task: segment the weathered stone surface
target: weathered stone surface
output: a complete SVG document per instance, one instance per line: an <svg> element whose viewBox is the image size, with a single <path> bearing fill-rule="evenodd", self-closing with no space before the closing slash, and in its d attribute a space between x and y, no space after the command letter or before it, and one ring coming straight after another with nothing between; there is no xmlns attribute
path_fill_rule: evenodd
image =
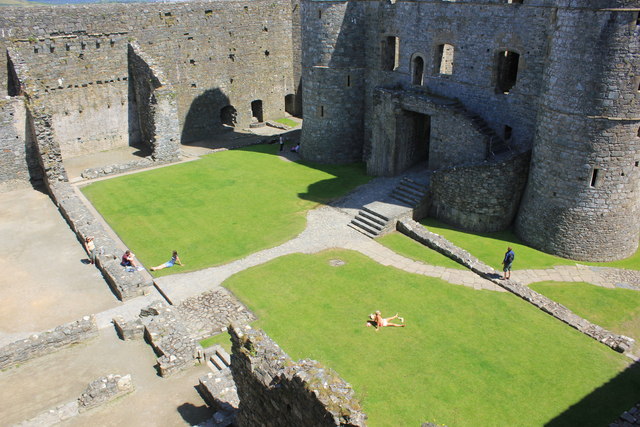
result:
<svg viewBox="0 0 640 427"><path fill-rule="evenodd" d="M208 404L215 409L229 413L235 413L239 404L239 400L236 387L230 369L228 368L222 370L209 373L199 378L199 388Z"/></svg>
<svg viewBox="0 0 640 427"><path fill-rule="evenodd" d="M629 427L640 426L640 402L633 407L629 410L624 412L620 417L609 425L609 427Z"/></svg>
<svg viewBox="0 0 640 427"><path fill-rule="evenodd" d="M134 387L132 382L131 375L122 375L111 374L107 376L99 378L90 383L78 399L79 410L80 412L88 410L105 403L118 397L133 391Z"/></svg>
<svg viewBox="0 0 640 427"><path fill-rule="evenodd" d="M534 291L528 287L520 284L513 280L499 280L500 275L492 268L483 263L466 251L454 245L443 237L429 231L425 227L411 219L400 219L397 224L398 231L463 265L482 277L493 282L581 332L619 352L624 352L631 349L635 341L631 338L613 333L580 317L564 306Z"/></svg>
<svg viewBox="0 0 640 427"><path fill-rule="evenodd" d="M77 321L62 325L54 329L33 335L29 338L17 341L0 348L0 370L49 353L71 344L82 342L94 337L99 333L94 315L86 316Z"/></svg>
<svg viewBox="0 0 640 427"><path fill-rule="evenodd" d="M115 327L120 338L124 340L130 340L139 339L143 338L144 334L144 326L141 319L136 319L127 323L122 316L115 316L112 320Z"/></svg>
<svg viewBox="0 0 640 427"><path fill-rule="evenodd" d="M294 425L333 426L337 425L354 426L366 426L366 416L354 395L352 388L334 372L311 360L303 360L294 363L264 332L256 330L231 326L229 331L232 342L232 360L231 369L240 401L237 417L237 425L263 425L267 426Z"/></svg>

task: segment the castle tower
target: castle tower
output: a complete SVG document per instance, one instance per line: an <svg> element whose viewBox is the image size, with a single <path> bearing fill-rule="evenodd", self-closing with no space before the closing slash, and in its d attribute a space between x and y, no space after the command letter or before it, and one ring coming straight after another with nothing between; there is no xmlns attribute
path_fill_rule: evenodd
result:
<svg viewBox="0 0 640 427"><path fill-rule="evenodd" d="M345 163L362 160L364 106L364 68L365 10L366 2L302 0L302 48L302 81L304 124L301 139L301 156L308 160L324 163Z"/></svg>
<svg viewBox="0 0 640 427"><path fill-rule="evenodd" d="M524 241L544 251L579 260L604 261L624 258L633 254L638 246L640 223L640 37L640 0L597 0L581 2L559 0L554 24L556 30L550 43L544 78L545 86L541 95L529 180L516 222L516 232Z"/></svg>

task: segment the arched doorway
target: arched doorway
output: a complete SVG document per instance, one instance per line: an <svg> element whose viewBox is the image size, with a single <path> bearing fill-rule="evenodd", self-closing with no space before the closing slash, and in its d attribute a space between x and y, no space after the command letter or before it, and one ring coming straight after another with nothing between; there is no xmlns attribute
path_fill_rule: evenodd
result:
<svg viewBox="0 0 640 427"><path fill-rule="evenodd" d="M237 115L237 110L231 105L227 105L220 110L220 120L222 124L231 127L235 127L237 120L236 121Z"/></svg>

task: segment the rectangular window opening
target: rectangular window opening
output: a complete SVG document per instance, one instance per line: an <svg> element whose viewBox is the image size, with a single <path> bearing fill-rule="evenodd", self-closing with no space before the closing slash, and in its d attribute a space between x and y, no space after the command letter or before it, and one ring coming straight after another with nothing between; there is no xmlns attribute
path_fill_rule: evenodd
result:
<svg viewBox="0 0 640 427"><path fill-rule="evenodd" d="M320 117L324 117L324 106L320 106Z"/></svg>
<svg viewBox="0 0 640 427"><path fill-rule="evenodd" d="M599 169L597 168L593 168L590 185L591 187L595 187L597 180Z"/></svg>
<svg viewBox="0 0 640 427"><path fill-rule="evenodd" d="M512 129L510 126L506 125L504 127L504 140L506 141L510 141L512 138Z"/></svg>
<svg viewBox="0 0 640 427"><path fill-rule="evenodd" d="M454 50L454 46L450 44L443 44L438 46L436 57L436 73L446 75L451 75L453 71Z"/></svg>
<svg viewBox="0 0 640 427"><path fill-rule="evenodd" d="M382 43L382 69L386 71L393 71L397 69L399 65L399 38L394 36L388 36Z"/></svg>
<svg viewBox="0 0 640 427"><path fill-rule="evenodd" d="M516 83L519 63L519 53L508 51L502 51L498 53L497 70L497 92L500 93L508 94Z"/></svg>
<svg viewBox="0 0 640 427"><path fill-rule="evenodd" d="M322 10L320 9L318 9L318 19L321 19L322 17Z"/></svg>
<svg viewBox="0 0 640 427"><path fill-rule="evenodd" d="M350 75L347 75L347 84L346 82L347 87L350 87L351 85L351 80Z"/></svg>

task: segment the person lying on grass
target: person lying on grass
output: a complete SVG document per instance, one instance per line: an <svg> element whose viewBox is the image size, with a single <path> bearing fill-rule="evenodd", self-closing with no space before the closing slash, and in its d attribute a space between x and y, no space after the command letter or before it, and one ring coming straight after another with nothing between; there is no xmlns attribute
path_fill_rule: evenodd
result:
<svg viewBox="0 0 640 427"><path fill-rule="evenodd" d="M405 327L404 318L400 317L397 312L393 317L387 318L383 318L379 310L374 313L369 315L369 319L366 323L366 326L370 327L371 326L375 326L377 331L382 327ZM399 319L402 324L391 323L390 321L395 319Z"/></svg>
<svg viewBox="0 0 640 427"><path fill-rule="evenodd" d="M184 264L179 259L177 251L173 250L172 256L170 260L160 265L155 267L151 267L151 271L161 270L161 269L173 267L176 263L180 265L180 266L184 266Z"/></svg>

